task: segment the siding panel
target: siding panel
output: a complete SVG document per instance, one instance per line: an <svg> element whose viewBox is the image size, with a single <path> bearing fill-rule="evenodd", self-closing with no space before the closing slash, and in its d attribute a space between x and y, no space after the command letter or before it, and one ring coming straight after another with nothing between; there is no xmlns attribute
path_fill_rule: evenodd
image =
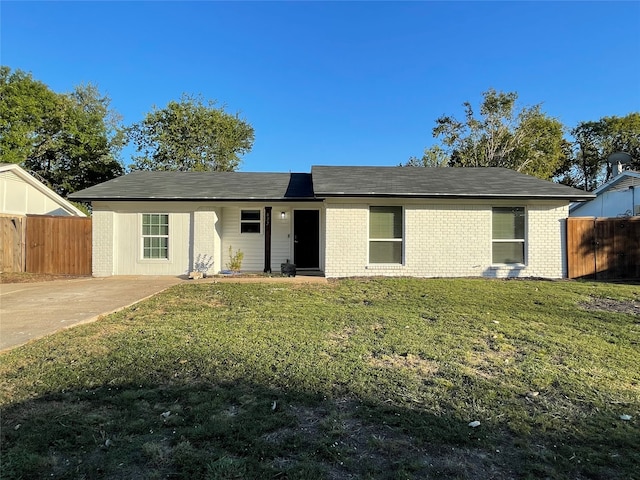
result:
<svg viewBox="0 0 640 480"><path fill-rule="evenodd" d="M251 209L256 209L256 206L239 207L233 206L223 208L223 219L222 226L223 230L222 241L222 269L227 269L227 265L229 261L229 248L231 248L233 253L240 249L244 254L241 271L249 271L256 272L264 270L264 208L260 205L261 215L261 233L240 233L240 212L242 208Z"/></svg>

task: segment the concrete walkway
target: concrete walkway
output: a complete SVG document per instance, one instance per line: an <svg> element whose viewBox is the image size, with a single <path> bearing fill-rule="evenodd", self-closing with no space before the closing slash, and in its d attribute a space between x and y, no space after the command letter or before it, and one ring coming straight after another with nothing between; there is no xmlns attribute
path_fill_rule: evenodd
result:
<svg viewBox="0 0 640 480"><path fill-rule="evenodd" d="M17 346L65 328L95 320L101 315L111 313L138 302L185 280L179 277L163 276L116 276L103 278L87 278L30 283L0 284L0 351Z"/></svg>

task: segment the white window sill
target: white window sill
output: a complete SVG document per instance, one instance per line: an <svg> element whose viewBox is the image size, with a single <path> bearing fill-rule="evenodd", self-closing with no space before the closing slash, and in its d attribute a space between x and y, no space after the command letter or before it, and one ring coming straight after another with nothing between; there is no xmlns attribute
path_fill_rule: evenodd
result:
<svg viewBox="0 0 640 480"><path fill-rule="evenodd" d="M526 264L499 264L497 265L493 265L489 266L489 269L498 271L501 270L522 270L526 268Z"/></svg>
<svg viewBox="0 0 640 480"><path fill-rule="evenodd" d="M370 264L365 266L365 269L372 270L400 270L404 269L404 265L400 264Z"/></svg>

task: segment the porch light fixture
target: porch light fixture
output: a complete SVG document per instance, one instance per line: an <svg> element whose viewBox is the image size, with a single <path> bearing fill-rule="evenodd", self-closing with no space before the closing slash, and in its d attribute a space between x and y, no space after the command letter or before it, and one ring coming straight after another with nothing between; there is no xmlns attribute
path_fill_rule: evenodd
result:
<svg viewBox="0 0 640 480"><path fill-rule="evenodd" d="M286 212L282 211L280 213L280 217L282 220L286 219Z"/></svg>

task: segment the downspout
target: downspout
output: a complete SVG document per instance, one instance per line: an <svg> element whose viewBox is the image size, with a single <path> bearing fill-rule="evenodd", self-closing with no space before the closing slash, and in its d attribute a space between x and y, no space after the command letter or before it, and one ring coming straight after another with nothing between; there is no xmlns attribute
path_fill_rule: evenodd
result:
<svg viewBox="0 0 640 480"><path fill-rule="evenodd" d="M265 257L264 273L271 273L271 239L272 207L268 205L265 209L265 252L264 259Z"/></svg>

